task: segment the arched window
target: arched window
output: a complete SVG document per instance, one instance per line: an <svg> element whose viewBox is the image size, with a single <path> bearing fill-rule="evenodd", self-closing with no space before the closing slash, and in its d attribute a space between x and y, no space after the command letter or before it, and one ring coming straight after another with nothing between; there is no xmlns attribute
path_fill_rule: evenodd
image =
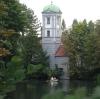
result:
<svg viewBox="0 0 100 99"><path fill-rule="evenodd" d="M50 24L50 17L47 17L47 24Z"/></svg>

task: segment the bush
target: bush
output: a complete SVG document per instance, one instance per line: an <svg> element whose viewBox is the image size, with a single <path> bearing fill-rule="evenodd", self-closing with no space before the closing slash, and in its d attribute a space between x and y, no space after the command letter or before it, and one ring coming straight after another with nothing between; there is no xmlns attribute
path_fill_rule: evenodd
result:
<svg viewBox="0 0 100 99"><path fill-rule="evenodd" d="M100 73L97 77L97 84L100 85Z"/></svg>
<svg viewBox="0 0 100 99"><path fill-rule="evenodd" d="M96 87L92 95L90 96L88 96L85 88L80 88L76 90L73 94L65 95L64 94L62 91L57 91L57 92L50 94L46 95L41 99L100 99L100 87Z"/></svg>
<svg viewBox="0 0 100 99"><path fill-rule="evenodd" d="M58 90L57 92L45 95L42 99L64 99L64 93L63 92Z"/></svg>
<svg viewBox="0 0 100 99"><path fill-rule="evenodd" d="M13 56L15 57L12 57L11 61L7 63L6 67L7 66L8 67L4 69L3 72L4 80L7 82L12 83L16 83L23 80L25 77L24 71L25 73L25 71L22 64L21 58L17 56Z"/></svg>
<svg viewBox="0 0 100 99"><path fill-rule="evenodd" d="M44 80L48 78L48 74L46 73L48 73L48 69L47 68L46 69L44 65L40 64L35 65L33 64L29 64L27 68L27 77L25 78L32 79L32 78L39 79L44 79Z"/></svg>

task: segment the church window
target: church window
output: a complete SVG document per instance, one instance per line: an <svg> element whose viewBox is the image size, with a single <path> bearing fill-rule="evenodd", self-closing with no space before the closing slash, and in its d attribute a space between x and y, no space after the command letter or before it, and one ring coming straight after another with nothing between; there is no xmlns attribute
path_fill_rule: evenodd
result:
<svg viewBox="0 0 100 99"><path fill-rule="evenodd" d="M50 24L50 17L47 17L47 24Z"/></svg>
<svg viewBox="0 0 100 99"><path fill-rule="evenodd" d="M50 30L47 30L47 37L50 37Z"/></svg>

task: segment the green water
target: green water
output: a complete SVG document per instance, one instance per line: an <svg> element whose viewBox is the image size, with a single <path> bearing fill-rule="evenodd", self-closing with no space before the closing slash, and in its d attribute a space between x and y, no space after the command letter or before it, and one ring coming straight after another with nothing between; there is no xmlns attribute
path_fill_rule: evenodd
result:
<svg viewBox="0 0 100 99"><path fill-rule="evenodd" d="M40 99L45 95L47 94L57 92L55 91L60 90L62 91L66 94L68 94L72 92L74 90L80 87L86 87L88 92L92 93L91 92L94 86L96 85L92 82L90 81L74 81L64 80L60 81L57 83L53 83L42 81L38 81L32 80L34 81L27 81L16 85L16 89L12 92L8 93L5 98L6 99Z"/></svg>

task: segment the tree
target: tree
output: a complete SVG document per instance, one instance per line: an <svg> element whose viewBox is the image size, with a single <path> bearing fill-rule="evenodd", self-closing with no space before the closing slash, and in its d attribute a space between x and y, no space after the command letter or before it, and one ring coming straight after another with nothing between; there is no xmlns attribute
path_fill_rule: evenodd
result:
<svg viewBox="0 0 100 99"><path fill-rule="evenodd" d="M100 20L97 20L96 23L95 28L95 32L100 35Z"/></svg>
<svg viewBox="0 0 100 99"><path fill-rule="evenodd" d="M19 15L22 13L21 10L22 7L20 3L18 2L20 1L14 0L9 1L5 0L1 0L0 3L1 7L0 7L2 11L1 10L0 19L0 31L1 29L0 34L1 38L0 39L1 42L0 43L3 44L4 48L8 50L9 50L12 55L16 54L17 42L20 34L19 34L21 30L23 27L20 28L22 22L19 20L22 20L21 16L23 15Z"/></svg>
<svg viewBox="0 0 100 99"><path fill-rule="evenodd" d="M44 69L48 67L48 62L46 61L48 57L46 55L43 51L40 43L40 39L37 32L38 32L40 25L36 16L34 13L34 11L28 8L24 5L19 3L19 0L1 0L0 3L0 86L4 86L6 88L10 83L12 86L12 83L16 84L17 82L21 81L26 77L29 72L29 68L32 67L33 69L33 71L39 71L38 73L42 74ZM4 91L4 88L3 87L0 91L3 89ZM32 76L32 71L31 74Z"/></svg>
<svg viewBox="0 0 100 99"><path fill-rule="evenodd" d="M64 18L62 21L62 31L64 32L66 30L66 26Z"/></svg>
<svg viewBox="0 0 100 99"><path fill-rule="evenodd" d="M83 22L78 22L75 20L74 19L70 33L65 33L64 39L64 43L66 50L67 53L69 53L70 69L71 76L72 75L74 75L81 78L87 77L88 79L89 75L93 75L93 73L95 70L95 69L99 68L99 55L97 55L97 53L99 54L99 47L98 45L99 39L97 39L97 35L95 31L94 33L94 25L91 20L88 24L85 19ZM98 30L97 28L96 30ZM85 75L87 76L84 76Z"/></svg>
<svg viewBox="0 0 100 99"><path fill-rule="evenodd" d="M78 23L77 19L74 19L72 24L72 28L76 27L78 24Z"/></svg>
<svg viewBox="0 0 100 99"><path fill-rule="evenodd" d="M89 21L88 26L88 30L90 33L94 32L94 23L91 21Z"/></svg>

